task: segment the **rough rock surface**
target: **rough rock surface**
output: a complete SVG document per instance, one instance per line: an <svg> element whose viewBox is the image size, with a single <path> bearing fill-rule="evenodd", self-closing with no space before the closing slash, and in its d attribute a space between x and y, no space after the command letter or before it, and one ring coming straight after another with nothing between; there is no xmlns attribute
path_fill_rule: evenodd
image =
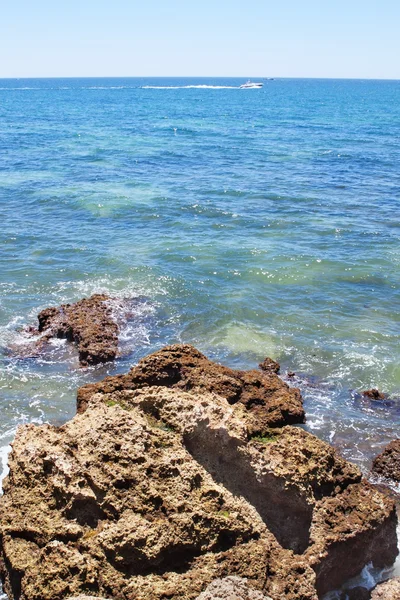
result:
<svg viewBox="0 0 400 600"><path fill-rule="evenodd" d="M400 439L391 442L386 446L382 453L375 458L373 462L372 471L389 479L392 479L397 482L400 482Z"/></svg>
<svg viewBox="0 0 400 600"><path fill-rule="evenodd" d="M234 370L211 361L190 345L177 345L169 346L144 358L125 375L108 377L99 383L83 386L78 393L78 410L84 410L88 400L95 392L108 393L121 390L129 390L152 386L164 386L186 391L209 392L222 396L232 405L239 404L246 409L248 429L251 434L263 433L266 428L305 422L305 418L301 395L298 389L289 387L273 372L261 372L257 370L245 371Z"/></svg>
<svg viewBox="0 0 400 600"><path fill-rule="evenodd" d="M106 599L95 596L94 596L81 595L73 597L67 599L69 600L106 600Z"/></svg>
<svg viewBox="0 0 400 600"><path fill-rule="evenodd" d="M231 576L223 579L218 579L211 583L204 592L201 593L196 600L271 600L271 598L266 596L260 592L249 587L246 580L235 576Z"/></svg>
<svg viewBox="0 0 400 600"><path fill-rule="evenodd" d="M233 576L247 579L249 588L277 600L317 600L324 592L340 586L344 580L359 573L366 563L391 564L397 552L396 516L393 502L363 481L357 468L343 460L330 446L294 426L264 428L262 434L253 435L251 409L240 397L247 393L242 372L234 372L233 383L242 382L235 402L225 391L232 385L226 371L219 371L197 351L184 348L184 361L179 347L171 347L179 356L172 371L170 346L161 357L162 372L156 377L157 354L145 359L125 377L109 378L97 386L86 386L80 414L62 427L26 425L18 429L10 458L10 472L4 483L4 495L0 500L0 568L9 600L59 600L82 594L125 600L195 600L213 580ZM261 376L262 397L266 399L269 380L272 397L280 389L286 403L287 387L279 388L274 378ZM183 387L165 385L173 376ZM193 367L189 367L188 353L192 357Z"/></svg>
<svg viewBox="0 0 400 600"><path fill-rule="evenodd" d="M259 366L263 371L270 372L278 374L280 371L280 364L276 361L268 357L266 357L263 362L260 363Z"/></svg>
<svg viewBox="0 0 400 600"><path fill-rule="evenodd" d="M383 583L378 585L373 591L371 595L371 600L400 600L400 578L395 578Z"/></svg>
<svg viewBox="0 0 400 600"><path fill-rule="evenodd" d="M52 338L62 338L77 344L80 366L89 366L114 360L118 352L118 326L113 317L111 307L106 303L111 300L108 296L101 294L95 294L89 298L85 298L73 304L66 304L59 307L51 307L44 310L38 315L39 327L37 333L43 334L37 342L38 346L42 347Z"/></svg>

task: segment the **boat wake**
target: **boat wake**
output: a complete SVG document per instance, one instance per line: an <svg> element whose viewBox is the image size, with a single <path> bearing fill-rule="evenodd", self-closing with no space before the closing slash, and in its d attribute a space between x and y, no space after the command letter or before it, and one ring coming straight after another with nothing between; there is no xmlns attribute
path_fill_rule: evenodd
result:
<svg viewBox="0 0 400 600"><path fill-rule="evenodd" d="M208 85L203 84L199 85L195 85L177 86L155 86L151 85L141 86L141 89L240 89L239 86L232 86L212 85Z"/></svg>

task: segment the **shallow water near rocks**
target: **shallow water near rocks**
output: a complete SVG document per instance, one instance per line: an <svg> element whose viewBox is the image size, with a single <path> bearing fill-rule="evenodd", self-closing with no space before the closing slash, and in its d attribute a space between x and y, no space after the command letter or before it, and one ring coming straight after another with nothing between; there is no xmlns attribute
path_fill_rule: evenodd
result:
<svg viewBox="0 0 400 600"><path fill-rule="evenodd" d="M286 381L301 388L305 401L307 429L334 445L368 475L372 459L387 442L397 437L400 420L399 221L400 81L281 80L265 81L262 90L239 90L242 80L51 79L47 80L0 80L0 209L1 223L0 340L1 470L6 473L6 452L19 423L61 423L75 415L76 387L111 374L125 372L141 357L173 341L192 343L211 358L233 367L251 368L268 355L281 362L284 379L290 370L297 374ZM129 320L122 325L121 356L114 365L79 370L75 352L62 341L56 341L48 353L39 358L17 358L15 351L26 343L22 327L36 323L36 314L45 307L76 300L100 291L118 298L139 298ZM389 395L387 401L375 403L362 398L361 391L375 386Z"/></svg>

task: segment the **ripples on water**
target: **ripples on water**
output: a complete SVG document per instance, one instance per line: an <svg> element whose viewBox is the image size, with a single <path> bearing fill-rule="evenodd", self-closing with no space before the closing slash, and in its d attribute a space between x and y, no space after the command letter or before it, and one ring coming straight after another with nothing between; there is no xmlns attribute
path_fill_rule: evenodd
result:
<svg viewBox="0 0 400 600"><path fill-rule="evenodd" d="M251 367L268 354L296 373L293 383L302 388L308 417L307 428L333 444L367 473L372 459L389 440L397 437L400 418L399 307L399 147L400 121L399 82L298 80L265 81L263 90L237 90L243 80L0 80L0 172L1 264L0 304L2 415L0 426L1 462L4 470L5 451L19 423L48 421L59 424L74 415L76 387L110 373L123 372L144 355L168 343L183 341L194 344L211 357L234 367ZM45 307L71 301L100 291L119 297L140 297L137 320L124 324L121 357L114 366L79 370L74 352L64 344L55 344L51 353L39 359L17 359L6 350L22 342L20 328L35 321L37 313ZM365 402L358 392L375 386L391 395L388 403Z"/></svg>

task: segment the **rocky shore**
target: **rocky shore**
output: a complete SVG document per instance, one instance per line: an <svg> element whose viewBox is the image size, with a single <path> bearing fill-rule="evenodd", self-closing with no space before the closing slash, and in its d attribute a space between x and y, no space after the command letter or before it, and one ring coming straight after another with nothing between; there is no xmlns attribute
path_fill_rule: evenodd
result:
<svg viewBox="0 0 400 600"><path fill-rule="evenodd" d="M261 370L241 371L218 365L189 345L169 346L141 360L128 374L105 378L101 383L87 385L78 390L77 415L62 427L25 425L18 429L9 460L10 470L0 502L0 571L9 600L56 600L91 597L119 600L213 600L233 598L252 600L315 600L359 573L368 562L380 567L391 565L397 554L395 503L363 479L358 468L341 458L333 448L297 426L306 420L299 390L287 386L277 375L280 366L264 360Z"/></svg>

